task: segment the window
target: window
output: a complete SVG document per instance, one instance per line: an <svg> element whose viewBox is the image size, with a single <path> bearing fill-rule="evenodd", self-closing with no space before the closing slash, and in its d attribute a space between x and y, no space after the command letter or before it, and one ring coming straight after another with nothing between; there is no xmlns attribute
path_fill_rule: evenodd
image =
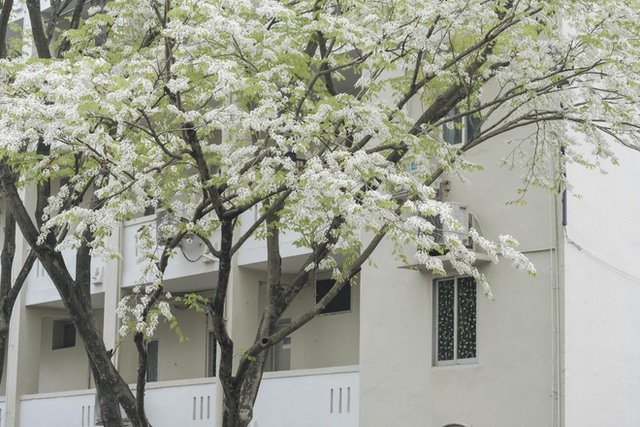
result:
<svg viewBox="0 0 640 427"><path fill-rule="evenodd" d="M319 313L322 314L346 312L351 311L351 287L347 282L333 299L333 300L329 302L325 308ZM316 280L316 304L330 291L336 281L329 279L327 280Z"/></svg>
<svg viewBox="0 0 640 427"><path fill-rule="evenodd" d="M457 277L436 280L434 284L434 322L436 330L435 337L435 365L449 365L473 363L477 362L477 317L476 282L472 277Z"/></svg>
<svg viewBox="0 0 640 427"><path fill-rule="evenodd" d="M480 118L473 115L471 116L464 116L456 118L448 122L443 125L443 138L445 142L452 145L465 144L473 139L480 126ZM456 107L447 114L447 117L453 117L460 113L460 110Z"/></svg>
<svg viewBox="0 0 640 427"><path fill-rule="evenodd" d="M207 377L216 377L216 354L217 350L215 334L213 331L209 331L208 333L207 364Z"/></svg>
<svg viewBox="0 0 640 427"><path fill-rule="evenodd" d="M287 336L281 341L275 344L268 349L265 371L271 372L289 370L291 369L291 336ZM291 319L286 318L284 319L280 319L276 327L276 332L284 329L290 326L291 322Z"/></svg>
<svg viewBox="0 0 640 427"><path fill-rule="evenodd" d="M147 351L148 355L147 364L147 382L154 382L158 380L158 356L159 348L157 339L148 343Z"/></svg>
<svg viewBox="0 0 640 427"><path fill-rule="evenodd" d="M76 331L75 327L71 321L67 320L53 320L52 341L52 350L75 347L76 339Z"/></svg>

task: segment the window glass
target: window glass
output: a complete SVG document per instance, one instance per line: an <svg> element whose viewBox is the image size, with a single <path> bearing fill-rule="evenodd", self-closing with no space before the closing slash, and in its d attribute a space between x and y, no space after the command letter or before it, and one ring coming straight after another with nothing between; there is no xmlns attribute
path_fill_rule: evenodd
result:
<svg viewBox="0 0 640 427"><path fill-rule="evenodd" d="M452 145L465 144L473 139L480 131L481 119L478 115L472 115L468 116L462 116L455 119L451 120L443 125L442 134L443 140L447 143ZM456 107L447 114L447 117L450 118L460 113L460 110Z"/></svg>
<svg viewBox="0 0 640 427"><path fill-rule="evenodd" d="M448 122L443 125L443 140L449 144L454 145L463 143L463 132L464 124L466 121L464 117L461 117L454 120ZM448 112L447 116L452 116L458 114L458 109L456 108Z"/></svg>
<svg viewBox="0 0 640 427"><path fill-rule="evenodd" d="M53 320L52 341L52 348L53 350L65 348L75 347L76 339L76 331L75 327L71 321L67 320Z"/></svg>
<svg viewBox="0 0 640 427"><path fill-rule="evenodd" d="M435 323L435 365L447 365L474 362L477 357L477 293L475 280L471 277L459 277L436 280L434 285L435 311L434 319Z"/></svg>
<svg viewBox="0 0 640 427"><path fill-rule="evenodd" d="M351 286L346 283L331 302L329 302L325 308L320 312L323 314L345 312L350 311L351 307ZM316 303L320 301L329 291L333 286L335 282L334 280L316 280Z"/></svg>
<svg viewBox="0 0 640 427"><path fill-rule="evenodd" d="M438 343L438 361L454 359L454 300L455 294L454 279L450 280L445 280L438 283Z"/></svg>
<svg viewBox="0 0 640 427"><path fill-rule="evenodd" d="M158 380L158 357L159 349L157 340L149 341L147 351L148 349L147 372L147 382L154 382Z"/></svg>
<svg viewBox="0 0 640 427"><path fill-rule="evenodd" d="M458 278L458 305L457 316L458 320L457 325L457 358L460 359L476 358L476 287L474 279L470 277Z"/></svg>
<svg viewBox="0 0 640 427"><path fill-rule="evenodd" d="M213 331L208 331L208 339L207 362L207 377L216 377L216 352L217 350L215 334Z"/></svg>

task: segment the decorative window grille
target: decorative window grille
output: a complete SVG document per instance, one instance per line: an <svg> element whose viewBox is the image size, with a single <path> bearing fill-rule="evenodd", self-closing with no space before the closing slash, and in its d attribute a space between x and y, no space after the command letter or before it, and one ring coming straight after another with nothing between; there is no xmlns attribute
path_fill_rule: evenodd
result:
<svg viewBox="0 0 640 427"><path fill-rule="evenodd" d="M456 277L435 280L434 292L435 358L435 365L449 365L477 363L477 292L475 280L471 277Z"/></svg>

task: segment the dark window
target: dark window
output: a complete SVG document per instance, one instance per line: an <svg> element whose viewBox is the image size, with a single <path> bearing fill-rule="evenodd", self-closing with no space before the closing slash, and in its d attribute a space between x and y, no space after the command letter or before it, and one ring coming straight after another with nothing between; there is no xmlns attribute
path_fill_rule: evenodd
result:
<svg viewBox="0 0 640 427"><path fill-rule="evenodd" d="M207 371L207 377L216 377L216 353L217 349L215 335L211 330L208 334L208 338Z"/></svg>
<svg viewBox="0 0 640 427"><path fill-rule="evenodd" d="M53 322L52 345L52 350L74 347L76 342L76 331L75 327L71 321L67 320L57 320Z"/></svg>
<svg viewBox="0 0 640 427"><path fill-rule="evenodd" d="M463 138L464 124L466 121L463 117L459 117L448 122L443 125L443 138L446 143L453 145L464 143ZM447 116L453 116L459 113L457 108L447 114Z"/></svg>
<svg viewBox="0 0 640 427"><path fill-rule="evenodd" d="M443 125L443 138L445 142L452 145L465 144L473 139L480 130L481 118L477 115L471 115L458 117L449 121ZM447 114L449 118L459 114L460 110L456 107Z"/></svg>
<svg viewBox="0 0 640 427"><path fill-rule="evenodd" d="M149 341L147 349L148 350L147 369L147 382L154 382L158 380L158 350L159 352L158 344L158 340Z"/></svg>
<svg viewBox="0 0 640 427"><path fill-rule="evenodd" d="M436 328L435 341L435 364L440 365L466 363L474 362L477 356L477 316L476 283L472 277L460 277L437 280L435 284L435 324Z"/></svg>
<svg viewBox="0 0 640 427"><path fill-rule="evenodd" d="M351 307L351 286L346 283L338 293L333 300L329 302L325 308L320 312L321 314L336 313L350 311ZM329 291L334 285L335 280L320 280L316 281L316 303L318 303Z"/></svg>

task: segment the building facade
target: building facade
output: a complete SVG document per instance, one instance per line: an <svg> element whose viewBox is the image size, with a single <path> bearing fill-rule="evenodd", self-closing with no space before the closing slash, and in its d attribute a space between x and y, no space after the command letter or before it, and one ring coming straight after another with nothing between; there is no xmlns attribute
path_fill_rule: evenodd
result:
<svg viewBox="0 0 640 427"><path fill-rule="evenodd" d="M499 142L482 144L469 153L469 160L483 166L483 170L468 172L468 183L450 176L441 178L441 197L452 205L486 237L495 240L501 232L514 235L539 273L532 277L504 262L495 264L478 252L477 266L490 280L495 300L487 299L473 281L452 271L441 277L419 268L409 247L406 261L393 258L390 242L381 244L352 287L346 289L324 313L271 349L255 410L255 427L384 427L396 424L431 427L593 427L606 425L639 426L640 346L634 336L640 321L640 264L636 260L636 248L640 248L640 196L633 188L640 179L640 153L619 149L620 166L607 167L608 175L569 164L566 173L573 186L568 197L530 188L522 204L509 202L518 198L521 170L498 167L496 152L507 154L511 148ZM54 287L37 261L13 311L5 372L0 387L0 427L87 427L101 424L90 368L81 342ZM162 324L151 344L146 411L154 427L221 426L222 390L215 376L217 352L208 316L175 303L173 309L183 336ZM120 248L122 260L96 261L92 268L92 298L107 347L114 349L114 363L132 388L136 381L137 353L131 339L118 336L117 304L132 288L141 271L136 261L136 232L140 227L160 221L154 213L124 223L112 233L112 245ZM266 251L264 241L250 239L235 257L226 312L229 330L239 350L252 345L265 297ZM165 285L175 295L196 292L208 297L216 286L217 262L206 256L192 254L183 246L169 265ZM318 273L284 315L283 325L313 306L329 276ZM295 235L282 236L283 273L294 275L307 253L293 245ZM28 248L20 241L17 264L26 257ZM453 143L463 142L469 130L464 130ZM71 270L75 261L70 253L66 260Z"/></svg>
<svg viewBox="0 0 640 427"><path fill-rule="evenodd" d="M608 175L570 165L567 171L577 197L563 197L536 190L528 191L525 205L507 204L516 194L518 171L494 167L495 155L487 144L471 154L472 160L483 165L485 170L471 173L467 183L449 179L442 197L472 212L474 223L488 239L506 231L519 238L522 250L537 267L535 278L504 263L493 264L479 253L477 266L489 279L495 299L487 299L469 278L457 276L436 277L411 263L393 258L388 243L379 247L355 284L327 311L272 349L265 378L256 404L255 425L262 427L386 426L398 421L406 425L443 426L601 426L615 421L621 425L640 425L640 409L633 403L640 394L640 376L635 361L640 352L633 333L639 323L640 269L633 253L640 235L635 217L640 208L640 199L630 185L638 180L638 152L619 151L620 166L608 168ZM91 426L100 424L89 366L81 343L49 278L37 262L22 292L11 323L10 343L2 388L2 426ZM160 328L151 349L147 414L154 426L220 426L221 390L215 376L216 351L207 316L178 305L173 307L185 340L165 325ZM115 362L126 381L135 384L137 354L131 340L118 337L117 302L133 287L137 274L135 231L142 225L158 221L155 214L123 223L111 242L122 249L123 259L93 264L92 296L108 347L115 349ZM250 347L265 295L262 282L266 280L266 252L263 241L249 241L236 258L227 310L229 328L238 348ZM216 261L179 251L168 271L166 285L175 294L198 292L205 296L215 287ZM327 278L319 273L284 316L292 319L313 304ZM293 274L305 252L293 246L294 235L282 238L283 272Z"/></svg>

